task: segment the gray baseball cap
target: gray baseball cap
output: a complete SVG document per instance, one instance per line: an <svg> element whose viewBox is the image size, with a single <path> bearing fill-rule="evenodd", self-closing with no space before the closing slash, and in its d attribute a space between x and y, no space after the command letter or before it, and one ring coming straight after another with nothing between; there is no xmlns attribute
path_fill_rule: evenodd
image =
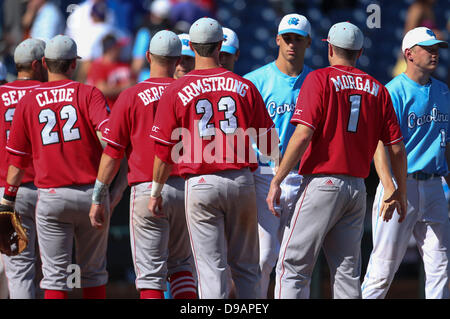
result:
<svg viewBox="0 0 450 319"><path fill-rule="evenodd" d="M46 46L46 44L43 40L31 38L28 38L20 43L16 48L14 52L14 63L19 64L30 63L35 60L41 60L44 55L44 51Z"/></svg>
<svg viewBox="0 0 450 319"><path fill-rule="evenodd" d="M65 35L57 35L48 41L45 50L45 57L49 59L58 60L69 60L77 58L78 59L82 59L77 54L77 46L74 40L69 37Z"/></svg>
<svg viewBox="0 0 450 319"><path fill-rule="evenodd" d="M182 44L178 36L174 32L167 30L163 30L156 33L152 38L149 46L149 50L151 54L163 56L177 57L181 56Z"/></svg>
<svg viewBox="0 0 450 319"><path fill-rule="evenodd" d="M222 27L219 22L211 18L205 17L199 19L192 24L189 31L190 41L194 43L202 44L220 42L224 40L223 32Z"/></svg>
<svg viewBox="0 0 450 319"><path fill-rule="evenodd" d="M349 22L341 22L333 25L330 29L328 34L328 38L323 40L333 45L344 49L353 50L360 50L363 45L364 37L360 29L355 25Z"/></svg>

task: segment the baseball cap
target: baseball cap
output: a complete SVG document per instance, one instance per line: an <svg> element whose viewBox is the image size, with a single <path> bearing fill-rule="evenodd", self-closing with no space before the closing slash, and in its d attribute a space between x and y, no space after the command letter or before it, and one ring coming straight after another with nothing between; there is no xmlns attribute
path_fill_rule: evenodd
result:
<svg viewBox="0 0 450 319"><path fill-rule="evenodd" d="M45 57L49 59L60 60L69 60L77 58L78 59L82 59L77 54L77 46L74 40L69 37L65 35L57 35L48 41L45 50Z"/></svg>
<svg viewBox="0 0 450 319"><path fill-rule="evenodd" d="M239 41L236 33L232 30L228 28L224 27L223 28L223 32L224 40L221 48L221 52L226 52L234 55L239 48Z"/></svg>
<svg viewBox="0 0 450 319"><path fill-rule="evenodd" d="M177 35L173 32L168 30L163 30L158 32L152 37L149 48L150 53L157 55L166 56L181 56L181 52L182 46L181 42Z"/></svg>
<svg viewBox="0 0 450 319"><path fill-rule="evenodd" d="M406 49L409 49L416 45L427 46L431 46L435 44L439 44L439 47L444 48L448 48L448 44L447 42L436 39L436 36L433 31L428 28L424 27L417 27L407 32L404 37L402 43L402 52L404 53Z"/></svg>
<svg viewBox="0 0 450 319"><path fill-rule="evenodd" d="M44 56L44 52L46 45L44 41L39 39L29 38L20 43L16 48L14 52L14 62L17 64L29 63L35 60L40 60Z"/></svg>
<svg viewBox="0 0 450 319"><path fill-rule="evenodd" d="M0 81L6 80L7 76L7 70L5 66L1 61L0 64Z"/></svg>
<svg viewBox="0 0 450 319"><path fill-rule="evenodd" d="M220 42L224 40L222 27L219 22L214 19L208 17L204 17L197 20L191 25L189 32L190 42L202 44Z"/></svg>
<svg viewBox="0 0 450 319"><path fill-rule="evenodd" d="M311 32L311 26L308 20L305 16L298 14L288 14L283 17L278 27L278 36L287 33L294 33L298 34L302 36L310 36Z"/></svg>
<svg viewBox="0 0 450 319"><path fill-rule="evenodd" d="M351 50L360 50L363 45L364 37L360 29L355 25L349 22L340 22L335 24L330 28L327 39L323 39L323 41L326 41L331 44L340 48Z"/></svg>
<svg viewBox="0 0 450 319"><path fill-rule="evenodd" d="M193 57L195 57L195 54L193 50L192 51L189 45L189 35L186 33L181 33L183 34L179 34L178 36L182 44L182 50L181 54Z"/></svg>

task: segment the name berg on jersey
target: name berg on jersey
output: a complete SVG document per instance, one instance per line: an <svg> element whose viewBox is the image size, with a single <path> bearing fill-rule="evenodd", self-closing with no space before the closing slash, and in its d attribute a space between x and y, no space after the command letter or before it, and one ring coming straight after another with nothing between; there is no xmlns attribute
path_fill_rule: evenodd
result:
<svg viewBox="0 0 450 319"><path fill-rule="evenodd" d="M367 78L364 82L363 77L357 76L354 77L350 75L342 75L340 76L336 76L336 79L332 77L330 79L333 83L337 93L341 90L347 89L351 89L363 91L375 96L378 96L380 86L376 83Z"/></svg>
<svg viewBox="0 0 450 319"><path fill-rule="evenodd" d="M41 108L49 104L61 102L72 102L73 100L73 95L76 89L72 88L62 88L58 89L53 89L36 94L35 98Z"/></svg>
<svg viewBox="0 0 450 319"><path fill-rule="evenodd" d="M157 87L153 87L146 89L143 91L138 93L138 95L144 104L146 106L153 102L158 101L163 93L165 88L165 86L159 86Z"/></svg>
<svg viewBox="0 0 450 319"><path fill-rule="evenodd" d="M4 103L4 106L14 105L18 103L23 96L27 93L27 90L12 90L2 94L2 96L1 96Z"/></svg>
<svg viewBox="0 0 450 319"><path fill-rule="evenodd" d="M236 79L229 77L228 78L222 77L211 77L207 78L201 79L195 82L192 82L188 85L184 87L178 92L178 96L181 100L184 106L185 106L194 98L200 95L200 94L208 92L225 91L233 92L245 97L248 89L248 85Z"/></svg>

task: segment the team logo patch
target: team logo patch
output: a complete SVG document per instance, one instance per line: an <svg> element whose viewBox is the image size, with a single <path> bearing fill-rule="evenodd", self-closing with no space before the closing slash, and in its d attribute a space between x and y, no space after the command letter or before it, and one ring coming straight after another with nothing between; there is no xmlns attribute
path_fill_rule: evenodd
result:
<svg viewBox="0 0 450 319"><path fill-rule="evenodd" d="M333 184L332 180L328 179L325 183L325 185L332 186L334 186L334 182Z"/></svg>
<svg viewBox="0 0 450 319"><path fill-rule="evenodd" d="M185 39L182 39L182 44L185 46L189 46L189 40Z"/></svg>
<svg viewBox="0 0 450 319"><path fill-rule="evenodd" d="M299 21L299 19L294 17L290 18L288 21L288 25L298 25Z"/></svg>
<svg viewBox="0 0 450 319"><path fill-rule="evenodd" d="M431 36L436 37L435 33L433 31L429 29L425 31L427 32L426 33Z"/></svg>

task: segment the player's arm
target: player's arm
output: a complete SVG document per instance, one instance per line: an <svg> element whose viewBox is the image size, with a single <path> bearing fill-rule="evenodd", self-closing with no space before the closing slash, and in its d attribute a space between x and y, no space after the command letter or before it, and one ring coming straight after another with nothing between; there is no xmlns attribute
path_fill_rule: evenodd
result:
<svg viewBox="0 0 450 319"><path fill-rule="evenodd" d="M279 213L274 210L274 203L280 204L281 189L280 186L284 179L300 160L307 148L310 142L314 132L314 130L306 125L298 124L293 134L290 139L284 155L276 174L272 180L266 201L270 210L275 216L279 216Z"/></svg>
<svg viewBox="0 0 450 319"><path fill-rule="evenodd" d="M91 221L91 225L97 229L101 229L105 220L105 203L110 185L117 173L120 167L121 163L121 159L112 157L107 154L103 153L101 159L98 172L96 181L94 187L92 198L92 202L89 215Z"/></svg>
<svg viewBox="0 0 450 319"><path fill-rule="evenodd" d="M152 215L156 216L161 215L162 209L162 200L161 193L164 185L169 177L172 170L173 164L169 163L170 162L165 162L156 155L154 161L153 176L151 194L148 206L148 209Z"/></svg>
<svg viewBox="0 0 450 319"><path fill-rule="evenodd" d="M379 214L383 219L384 221L388 221L391 217L396 203L394 200L387 201L394 193L396 191L396 187L392 179L391 168L387 151L382 141L379 141L374 156L374 164L376 171L384 190L383 193L383 197L380 209Z"/></svg>
<svg viewBox="0 0 450 319"><path fill-rule="evenodd" d="M13 165L9 165L4 193L0 201L0 206L1 204L3 210L10 210L8 209L14 210L15 204L16 196L24 174L25 170L17 167Z"/></svg>
<svg viewBox="0 0 450 319"><path fill-rule="evenodd" d="M392 193L392 195L385 199L384 203L390 204L386 211L384 219L389 220L392 216L394 209L397 209L398 214L400 215L399 222L403 221L406 215L407 206L406 187L407 163L407 158L405 146L402 140L395 144L386 146L389 156L390 161L392 166L392 172L396 181L397 185L397 189Z"/></svg>

